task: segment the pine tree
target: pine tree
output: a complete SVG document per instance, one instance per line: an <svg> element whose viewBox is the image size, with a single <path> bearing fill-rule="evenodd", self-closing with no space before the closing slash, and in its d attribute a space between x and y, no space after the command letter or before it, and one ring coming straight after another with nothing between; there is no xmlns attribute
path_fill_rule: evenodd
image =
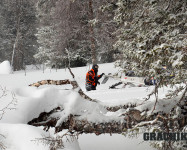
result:
<svg viewBox="0 0 187 150"><path fill-rule="evenodd" d="M183 0L179 1L155 1L157 0L149 1L142 0L140 1L125 1L119 0L117 4L118 8L115 12L115 21L119 24L120 28L117 32L119 33L118 40L115 45L121 52L123 56L120 65L125 71L132 70L138 75L143 76L156 77L159 81L163 81L162 84L168 84L169 81L174 84L183 82L187 80L187 71L186 73L187 65L187 55L185 51L187 44L185 36L186 34L186 8L186 1ZM175 76L169 80L167 74ZM163 70L163 67L168 68Z"/></svg>
<svg viewBox="0 0 187 150"><path fill-rule="evenodd" d="M1 49L2 55L1 60L2 62L5 58L12 62L14 70L16 70L23 69L25 64L30 64L34 62L33 56L35 52L37 44L35 35L34 35L36 31L36 22L35 11L34 2L32 1L15 0L9 1L11 0L2 0L0 9L1 13L2 22L1 23L2 25L0 29L1 31L1 35L0 37L2 38L1 43Z"/></svg>
<svg viewBox="0 0 187 150"><path fill-rule="evenodd" d="M55 65L56 67L56 63L55 60L58 56L55 50L55 41L54 34L56 34L54 30L53 30L51 26L44 26L46 27L42 27L38 29L38 33L36 35L38 39L38 42L40 46L38 49L38 53L34 55L35 59L36 59L41 63L46 65L51 66Z"/></svg>
<svg viewBox="0 0 187 150"><path fill-rule="evenodd" d="M101 0L99 1L92 1L94 2L93 5L95 15L95 19L93 21L95 37L96 45L96 50L99 63L114 62L115 58L116 59L115 55L119 53L118 52L113 46L116 40L115 31L116 29L117 31L117 24L113 19L114 15L114 11L117 7L116 2L116 0L110 1L105 0Z"/></svg>
<svg viewBox="0 0 187 150"><path fill-rule="evenodd" d="M40 25L37 36L38 38L38 43L40 43L40 52L42 47L42 43L48 42L54 50L45 50L49 53L55 53L57 57L53 57L53 59L47 58L49 59L44 62L52 65L51 60L55 60L59 67L65 67L68 63L69 58L71 67L80 66L86 65L88 63L97 62L96 60L99 60L99 62L110 62L114 60L113 56L115 52L112 45L113 45L115 38L111 33L113 32L116 27L116 23L112 19L114 14L110 13L109 15L102 10L102 4L105 4L107 1L103 0L99 3L95 1L78 0L72 1L67 0L63 1L58 0L50 1L44 1L40 0L37 5L38 18L40 22ZM52 42L49 37L42 38L38 35L43 33L39 31L46 27L50 29L50 34L53 34L53 39L56 42ZM39 51L35 58L39 61ZM43 50L46 49L44 45ZM54 33L51 32L53 30Z"/></svg>
<svg viewBox="0 0 187 150"><path fill-rule="evenodd" d="M139 130L158 132L164 132L168 133L173 132L185 132L186 126L186 114L187 84L187 54L186 52L187 44L186 33L187 35L186 20L186 8L187 4L185 0L162 1L154 0L149 1L145 0L118 0L114 18L118 24L117 37L118 39L114 46L121 52L121 59L115 63L117 65L124 69L124 73L130 70L133 70L137 76L150 77L154 77L157 81L157 85L155 85L154 89L148 96L148 98L140 105L149 104L150 97L154 94L155 98L155 102L151 114L147 114L146 110L144 110L148 116L155 115L154 121L141 123L139 127L135 125L134 130ZM151 144L158 149L183 149L183 147L186 143L182 141L181 142L163 141L155 141ZM174 103L176 101L176 106L170 109L168 113L159 112L159 115L154 111L157 105L162 105L162 100L166 100L170 103ZM167 85L166 86L174 87L163 97L158 97L159 87Z"/></svg>
<svg viewBox="0 0 187 150"><path fill-rule="evenodd" d="M37 7L38 14L38 18L40 21L41 26L38 30L37 36L38 38L38 42L40 45L39 52L35 56L36 59L41 61L40 55L46 55L42 62L49 64L49 66L63 67L67 66L70 58L70 62L71 67L77 66L81 66L85 65L88 59L89 53L87 48L88 46L85 36L87 34L83 34L86 32L83 27L85 23L84 18L84 13L82 10L82 4L77 1L67 1L69 0L63 1L58 0L51 2L47 1L43 2L44 1L39 1ZM48 30L47 32L43 32L44 30Z"/></svg>

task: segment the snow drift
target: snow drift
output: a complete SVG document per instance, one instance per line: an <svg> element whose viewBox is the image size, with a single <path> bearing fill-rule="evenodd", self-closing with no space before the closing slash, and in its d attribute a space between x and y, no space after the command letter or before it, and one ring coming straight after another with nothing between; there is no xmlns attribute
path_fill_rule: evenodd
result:
<svg viewBox="0 0 187 150"><path fill-rule="evenodd" d="M118 117L118 113L114 113L110 115L107 114L107 111L105 107L98 103L93 102L89 101L86 100L81 97L76 90L60 90L55 88L49 87L41 89L37 89L32 87L25 87L23 88L16 88L14 91L17 96L19 100L16 106L16 110L10 110L6 112L6 113L0 122L7 123L21 123L25 124L32 120L34 118L38 117L40 113L44 112L48 112L59 106L63 108L64 110L60 113L56 113L55 116L60 118L57 124L58 125L59 125L71 114L77 114L81 116L80 119L86 119L91 122L99 123L104 122L109 122L115 119L118 123L119 122L123 121L123 117Z"/></svg>
<svg viewBox="0 0 187 150"><path fill-rule="evenodd" d="M4 62L0 63L0 74L10 74L11 73L11 69L10 62L8 61L2 61Z"/></svg>
<svg viewBox="0 0 187 150"><path fill-rule="evenodd" d="M49 144L45 143L46 142L41 140L45 137L50 137L55 136L53 133L53 131L50 131L50 133L46 132L41 128L39 128L23 124L11 124L1 123L0 126L0 133L4 134L2 135L4 136L0 136L0 141L3 142L4 148L7 150L48 150L49 148ZM68 140L65 138L63 138L62 141L64 145L64 149L62 150L80 150L79 144L78 143L76 139L72 140ZM64 132L60 133L63 134L63 133Z"/></svg>

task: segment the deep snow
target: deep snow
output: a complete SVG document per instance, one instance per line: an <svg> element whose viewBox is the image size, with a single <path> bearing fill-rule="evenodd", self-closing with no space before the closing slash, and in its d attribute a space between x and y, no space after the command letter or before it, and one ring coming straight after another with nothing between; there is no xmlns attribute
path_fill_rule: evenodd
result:
<svg viewBox="0 0 187 150"><path fill-rule="evenodd" d="M5 62L0 63L0 74L10 74L11 73L11 69L10 62L8 61L3 61Z"/></svg>
<svg viewBox="0 0 187 150"><path fill-rule="evenodd" d="M28 87L29 84L42 80L49 79L60 80L72 78L68 70L69 69L54 70L46 69L44 73L40 70L26 70L26 77L24 71L13 72L15 73L6 75L0 74L0 85L6 92L8 94L0 99L0 109L4 108L12 99L12 91L15 95L16 105L9 105L9 108L14 108L16 109L7 110L0 122L0 133L5 135L6 138L0 137L0 141L3 141L5 145L11 150L34 150L46 150L47 147L41 144L38 145L34 142L30 142L36 139L48 134L40 128L33 127L26 124L30 120L38 116L40 112L48 111L57 106L61 105L66 108L64 114L60 114L61 122L71 112L81 113L85 108L89 108L88 110L90 115L86 117L92 121L101 122L116 118L115 116L120 114L105 114L106 112L102 105L113 106L121 104L136 103L143 102L140 100L151 91L154 87L129 87L122 89L109 89L109 86L119 81L115 79L111 79L105 84L99 85L96 91L85 92L85 74L90 69L88 65L87 67L72 68L72 72L75 74L76 80L85 93L92 98L98 100L99 104L95 104L91 102L87 102L83 103L83 99L76 93L71 90L63 90L73 88L69 85L60 86L50 85L45 85L38 88L34 87ZM78 143L76 140L72 143L67 142L65 150L104 150L122 150L127 149L138 150L154 149L150 147L148 142L139 143L143 141L142 135L138 138L130 139L121 135L115 134L111 136L107 134L98 136L91 134L84 134L79 136ZM107 64L99 64L99 75L103 72L106 74L111 73L115 73L119 71L119 68L114 68L113 63ZM169 89L162 89L160 96L164 96L164 93ZM102 117L107 115L111 115L108 118ZM98 112L98 110L102 110L102 112Z"/></svg>

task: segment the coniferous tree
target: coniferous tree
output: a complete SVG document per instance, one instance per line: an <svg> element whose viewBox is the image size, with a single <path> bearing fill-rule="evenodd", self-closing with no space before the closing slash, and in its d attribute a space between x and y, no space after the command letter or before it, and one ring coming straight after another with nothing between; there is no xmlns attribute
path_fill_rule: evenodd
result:
<svg viewBox="0 0 187 150"><path fill-rule="evenodd" d="M12 62L11 63L13 66L14 70L16 70L23 69L25 64L30 64L34 62L33 56L37 48L37 44L35 35L34 35L36 31L36 23L35 10L34 3L35 2L26 0L27 1L19 0L2 0L1 5L2 7L0 8L2 21L1 23L2 25L0 29L1 31L1 35L0 37L4 40L1 40L1 51L2 55L1 60L7 59Z"/></svg>
<svg viewBox="0 0 187 150"><path fill-rule="evenodd" d="M115 64L122 67L125 73L126 71L133 70L137 76L149 77L153 77L158 81L153 90L144 103L150 103L150 96L154 94L155 96L155 102L151 114L147 114L147 117L155 114L155 124L140 124L140 127L136 126L133 128L141 132L142 130L150 132L151 131L171 133L172 132L186 132L186 114L187 84L187 60L186 45L187 41L186 36L187 32L186 23L186 8L187 4L185 0L173 0L163 1L153 0L149 1L145 0L130 0L126 1L122 0L118 0L117 4L117 9L114 10L115 14L114 20L118 23L117 38L118 39L114 46L121 52L121 59ZM161 141L155 141L151 144L158 149L182 149L186 144L185 142ZM157 106L161 104L163 99L167 99L169 104L177 100L177 104L166 113L161 112L158 114L154 111ZM159 87L164 85L172 87L175 86L172 90L167 93L164 98L158 97ZM157 120L161 115L162 117L161 121ZM163 104L163 110L165 107Z"/></svg>
<svg viewBox="0 0 187 150"><path fill-rule="evenodd" d="M116 59L117 54L119 53L118 50L113 47L114 44L116 40L115 30L117 30L117 23L113 20L114 16L114 12L116 8L117 10L116 0L109 1L105 0L100 0L102 1L94 1L94 5L95 19L96 20L95 23L94 29L95 29L94 33L95 33L96 44L96 48L98 59L99 62L102 63L110 62L114 62Z"/></svg>
<svg viewBox="0 0 187 150"><path fill-rule="evenodd" d="M40 55L41 54L43 58L44 53L48 53L48 57L49 58L45 57L44 63L48 64L52 67L55 63L59 67L64 67L68 62L69 58L71 67L77 66L81 66L86 65L86 63L99 62L110 62L114 60L113 56L115 52L112 45L113 45L115 38L111 33L113 32L116 27L116 23L112 20L114 13L110 13L109 15L103 11L102 6L106 1L104 0L100 3L93 1L80 0L72 1L66 0L64 1L57 0L53 1L39 1L37 5L38 18L40 21L40 25L37 36L40 47L38 52L35 56L36 59L41 62ZM47 33L41 32L45 30L50 29L49 33L47 38ZM38 34L44 34L44 36L40 35ZM48 46L48 48L45 47Z"/></svg>
<svg viewBox="0 0 187 150"><path fill-rule="evenodd" d="M156 1L158 0L148 1L144 0L138 1L126 1L118 0L117 6L119 6L115 12L115 21L119 24L118 35L118 40L115 44L115 47L119 49L122 53L123 57L120 64L125 71L132 70L138 75L143 76L152 76L156 78L164 84L168 83L168 78L167 73L176 77L169 80L172 84L183 82L187 79L187 75L186 71L187 65L187 55L185 51L186 47L186 40L185 36L187 31L186 28L186 1L182 0L178 1ZM168 68L163 70L163 67Z"/></svg>

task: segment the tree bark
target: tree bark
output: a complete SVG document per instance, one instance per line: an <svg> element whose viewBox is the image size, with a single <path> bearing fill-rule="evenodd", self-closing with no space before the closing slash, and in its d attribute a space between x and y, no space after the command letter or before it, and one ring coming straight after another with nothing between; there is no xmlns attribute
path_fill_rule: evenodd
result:
<svg viewBox="0 0 187 150"><path fill-rule="evenodd" d="M92 23L91 22L89 26L90 36L91 48L92 62L93 64L97 64L96 51L95 41L94 34L94 28ZM94 19L93 8L93 1L91 0L89 0L89 7L90 19L93 20Z"/></svg>
<svg viewBox="0 0 187 150"><path fill-rule="evenodd" d="M67 129L71 132L88 133L94 133L97 135L107 133L111 133L109 134L115 133L119 133L119 134L123 132L124 128L128 128L124 120L124 122L118 122L112 121L114 122L99 123L95 123L89 122L86 120L79 120L75 118L78 116L69 115L68 119L59 126L56 126L56 124L58 120L58 118L53 118L49 116L52 114L60 110L61 108L59 107L55 109L48 113L46 112L41 113L39 117L34 119L27 123L30 125L37 126L44 126L44 130L48 131L50 127L55 127L55 132L57 133L65 129Z"/></svg>
<svg viewBox="0 0 187 150"><path fill-rule="evenodd" d="M24 54L22 50L21 52L21 45L20 41L22 37L21 36L21 31L20 27L21 23L21 17L23 13L22 10L23 0L16 0L16 6L17 4L16 9L16 36L15 41L13 45L13 50L12 55L11 66L13 70L18 70L23 69L23 64Z"/></svg>
<svg viewBox="0 0 187 150"><path fill-rule="evenodd" d="M11 67L13 71L15 68L14 59L15 55L19 40L20 32L20 17L18 14L17 19L17 31L15 41L13 47L12 58L11 63Z"/></svg>

